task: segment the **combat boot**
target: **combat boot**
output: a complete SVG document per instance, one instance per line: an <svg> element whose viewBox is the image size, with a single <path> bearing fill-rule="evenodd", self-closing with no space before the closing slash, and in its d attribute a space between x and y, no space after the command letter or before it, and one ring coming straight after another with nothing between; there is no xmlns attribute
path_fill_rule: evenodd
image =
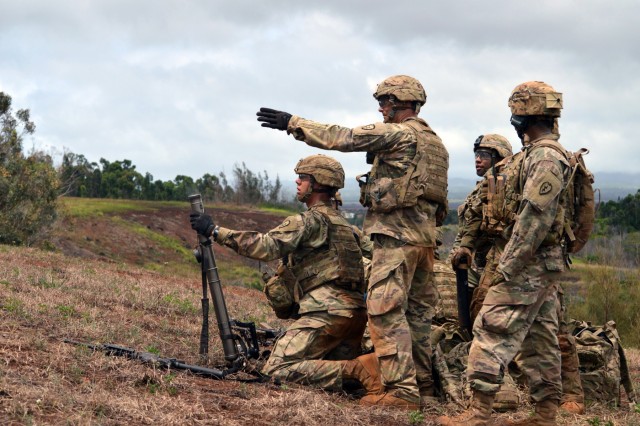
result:
<svg viewBox="0 0 640 426"><path fill-rule="evenodd" d="M560 405L559 409L569 413L572 414L576 414L580 415L585 413L585 407L584 403L582 403L575 401L565 401Z"/></svg>
<svg viewBox="0 0 640 426"><path fill-rule="evenodd" d="M435 394L435 390L433 386L428 387L420 389L420 404L421 408L427 408L436 405L440 405L440 399Z"/></svg>
<svg viewBox="0 0 640 426"><path fill-rule="evenodd" d="M557 425L556 421L556 417L559 405L557 400L544 400L537 403L535 407L535 411L532 417L527 418L516 421L507 420L505 423L506 426L553 426Z"/></svg>
<svg viewBox="0 0 640 426"><path fill-rule="evenodd" d="M343 379L354 379L359 381L366 391L366 395L375 395L383 393L383 388L381 380L378 359L374 352L369 354L362 355L353 360L343 361L344 365L342 375Z"/></svg>
<svg viewBox="0 0 640 426"><path fill-rule="evenodd" d="M474 390L470 406L466 411L455 417L442 416L437 419L436 423L442 426L482 426L487 425L491 416L494 395L487 394Z"/></svg>
<svg viewBox="0 0 640 426"><path fill-rule="evenodd" d="M393 390L379 395L365 395L360 401L360 405L369 406L383 406L402 409L410 411L415 411L420 410L420 403L414 402L395 396Z"/></svg>

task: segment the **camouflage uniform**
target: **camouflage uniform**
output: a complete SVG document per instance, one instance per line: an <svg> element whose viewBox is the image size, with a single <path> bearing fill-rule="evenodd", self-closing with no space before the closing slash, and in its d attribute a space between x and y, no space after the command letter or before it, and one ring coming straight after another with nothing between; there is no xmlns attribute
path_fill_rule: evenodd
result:
<svg viewBox="0 0 640 426"><path fill-rule="evenodd" d="M556 308L559 323L558 338L561 355L562 402L577 402L584 405L584 394L579 373L579 363L575 338L571 335L567 321L568 317L564 297L564 291L561 285L558 285L558 303ZM496 275L496 270L501 257L505 242L484 236L481 240L480 245L486 247L486 242L490 243L490 249L484 256L485 267L480 275L478 286L474 290L470 308L472 321L476 318L483 305L484 300ZM464 220L454 244L465 246L471 250L478 245L471 236L483 234L480 230L482 215L482 202L481 197L482 191L481 182L468 197L465 202L464 213ZM519 353L515 360L520 364L524 355Z"/></svg>
<svg viewBox="0 0 640 426"><path fill-rule="evenodd" d="M518 351L522 350L525 372L528 378L532 400L536 402L548 399L559 400L562 392L560 377L560 353L558 347L558 279L565 266L560 239L554 240L548 236L562 232L564 213L560 202L561 192L566 185L568 165L567 159L552 148L534 146L549 139L558 141L556 135L549 135L534 141L521 152L502 162L499 174L507 175L510 167L518 167L525 155L520 176L522 191L504 184L503 198L494 204L498 210L511 203L516 213L510 221L512 228L501 229L496 235L495 250L501 253L494 279L474 324L474 338L469 357L468 376L473 388L487 394L496 393L505 370ZM483 225L494 231L499 229L485 214ZM495 178L488 172L487 181ZM501 211L507 218L510 211ZM511 234L508 240L500 236ZM489 189L489 197L495 195Z"/></svg>
<svg viewBox="0 0 640 426"><path fill-rule="evenodd" d="M487 238L483 238L479 241L465 242L467 244L462 244L462 230L467 227L467 223L475 220L480 221L482 210L481 192L482 188L482 183L478 182L472 192L468 195L463 203L458 208L458 221L459 231L454 240L450 257L461 246L469 248L474 255L473 261L468 270L468 282L470 290L473 294L471 305L472 314L471 317L473 319L478 312L473 312L475 296L479 283L487 261L487 256L492 244L492 239Z"/></svg>
<svg viewBox="0 0 640 426"><path fill-rule="evenodd" d="M419 403L421 390L432 393L433 383L431 371L431 349L429 343L431 321L437 301L437 292L433 279L436 216L440 208L438 203L419 198L415 205L384 212L368 210L364 225L364 233L372 236L374 243L371 276L368 285L367 306L371 336L380 365L382 381L387 390L393 390L396 396L411 402ZM417 127L430 134L427 143L442 144L423 119L412 117L401 123L377 123L351 129L333 125L326 125L294 116L290 120L287 129L295 138L315 147L345 152L364 151L375 154L379 159L378 176L399 177L408 168L416 154L419 135L413 127Z"/></svg>
<svg viewBox="0 0 640 426"><path fill-rule="evenodd" d="M363 293L339 285L333 280L305 292L299 301L299 317L277 342L263 370L265 374L286 381L305 384L310 384L330 390L340 390L342 386L342 364L331 361L353 359L359 354L360 344L367 318ZM327 244L332 221L344 222L344 226L351 226L328 202L312 205L306 212L286 218L282 224L265 234L249 231L234 231L219 226L216 241L247 257L267 261L290 256L300 260ZM303 277L318 273L310 267L298 273ZM361 258L362 253L358 252L353 255ZM340 261L335 258L335 265Z"/></svg>

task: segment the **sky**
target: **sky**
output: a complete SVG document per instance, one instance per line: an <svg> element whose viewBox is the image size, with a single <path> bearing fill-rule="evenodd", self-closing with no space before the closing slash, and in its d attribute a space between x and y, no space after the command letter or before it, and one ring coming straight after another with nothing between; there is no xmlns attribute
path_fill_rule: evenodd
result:
<svg viewBox="0 0 640 426"><path fill-rule="evenodd" d="M427 102L420 114L440 136L450 152L450 178L475 178L472 145L479 134L498 133L507 137L515 148L521 145L509 121L508 96L517 83L541 79L563 93L564 107L560 123L561 141L567 149L588 148L587 167L596 172L637 172L640 144L634 142L640 109L640 47L637 20L640 15L640 2L633 0L542 0L523 2L508 0L463 1L293 0L252 1L244 0L25 0L0 2L0 90L12 96L14 109L29 108L37 127L35 134L25 139L25 148L44 150L60 157L65 150L84 155L89 161L130 159L140 173L150 172L155 179L172 180L178 175L231 174L234 165L245 164L250 170L279 176L285 186L295 178L292 168L299 158L320 152L282 132L260 127L254 114L261 107L270 107L320 122L352 127L382 121L373 93L377 84L390 75L407 74L420 79L427 92ZM348 180L368 170L363 153L324 152L342 161Z"/></svg>

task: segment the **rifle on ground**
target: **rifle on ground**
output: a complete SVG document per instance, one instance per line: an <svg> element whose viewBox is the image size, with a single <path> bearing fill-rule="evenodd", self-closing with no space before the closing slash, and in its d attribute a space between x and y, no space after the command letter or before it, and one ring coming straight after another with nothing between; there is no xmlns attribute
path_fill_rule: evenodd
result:
<svg viewBox="0 0 640 426"><path fill-rule="evenodd" d="M257 328L253 322L240 322L229 317L223 293L212 247L212 239L198 234L198 246L194 251L194 255L201 265L203 294L202 301L203 320L200 339L200 357L206 359L208 352L209 333L208 326L209 300L207 295L210 291L213 301L213 306L222 343L225 360L229 369L225 371L237 371L247 367L247 359L267 359L269 351L261 352L260 346L271 346L280 333L275 330ZM195 213L205 213L201 195L195 194L188 197L191 204L191 211ZM255 370L250 372L259 375Z"/></svg>
<svg viewBox="0 0 640 426"><path fill-rule="evenodd" d="M468 285L468 268L467 259L462 257L455 271L456 275L457 304L458 308L458 320L461 329L469 333L468 337L472 337L472 327L470 313L470 305Z"/></svg>
<svg viewBox="0 0 640 426"><path fill-rule="evenodd" d="M196 375L217 379L224 379L230 372L217 369L206 368L200 366L187 364L182 361L175 358L163 358L149 352L140 352L130 348L112 344L94 344L81 342L65 338L63 342L88 348L95 352L96 351L106 352L106 355L122 357L129 359L141 361L142 363L164 368L188 371Z"/></svg>

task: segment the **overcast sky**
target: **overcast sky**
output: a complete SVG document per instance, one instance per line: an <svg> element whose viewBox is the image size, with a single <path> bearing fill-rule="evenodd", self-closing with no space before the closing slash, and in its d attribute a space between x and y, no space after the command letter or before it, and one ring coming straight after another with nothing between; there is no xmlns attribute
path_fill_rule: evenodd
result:
<svg viewBox="0 0 640 426"><path fill-rule="evenodd" d="M169 180L180 174L199 178L205 173L231 172L234 164L244 162L249 169L279 176L285 184L293 177L292 169L299 158L318 152L284 133L259 127L254 113L263 105L314 120L353 127L382 120L372 95L377 83L393 74L409 74L421 80L429 96L421 114L444 141L450 153L450 177L474 178L472 143L481 133L501 133L517 147L521 145L509 123L508 96L517 83L542 79L564 94L564 108L560 122L561 140L568 149L590 148L587 164L593 171L636 172L640 154L640 144L635 139L640 108L640 49L638 24L640 2L632 0L442 1L222 0L19 0L0 3L0 89L13 97L15 109L30 108L37 131L24 145L60 153L65 149L86 156L89 161L130 159L141 173L150 172L156 179ZM367 170L363 153L333 154L345 167L348 179Z"/></svg>

